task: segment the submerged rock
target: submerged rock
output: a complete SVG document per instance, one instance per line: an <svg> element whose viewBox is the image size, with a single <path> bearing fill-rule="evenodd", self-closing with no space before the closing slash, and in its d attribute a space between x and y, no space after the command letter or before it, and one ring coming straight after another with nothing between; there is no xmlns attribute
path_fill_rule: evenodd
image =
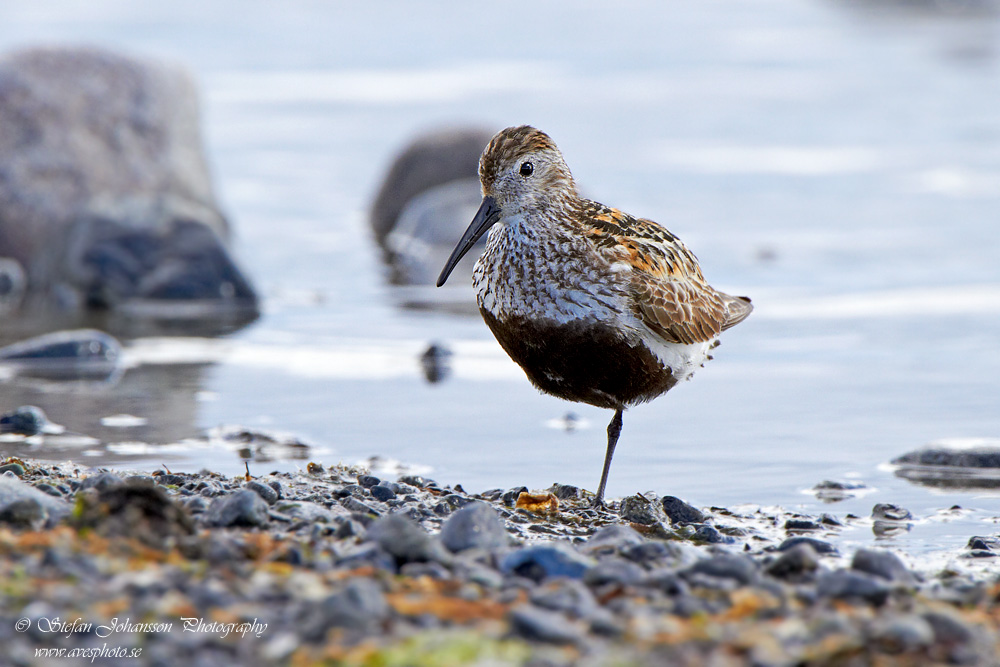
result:
<svg viewBox="0 0 1000 667"><path fill-rule="evenodd" d="M0 300L18 291L50 308L66 310L105 309L157 316L171 307L175 316L255 318L257 298L248 280L237 267L225 246L229 225L217 206L201 142L196 85L185 70L92 48L35 48L17 51L0 58L0 190L0 233L4 266Z"/></svg>

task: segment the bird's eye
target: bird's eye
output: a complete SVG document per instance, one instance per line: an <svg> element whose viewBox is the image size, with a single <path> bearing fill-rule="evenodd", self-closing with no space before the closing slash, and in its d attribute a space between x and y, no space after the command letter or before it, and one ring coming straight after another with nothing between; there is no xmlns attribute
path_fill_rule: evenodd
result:
<svg viewBox="0 0 1000 667"><path fill-rule="evenodd" d="M533 175L534 167L531 162L523 162L520 167L519 172L521 176L526 177Z"/></svg>

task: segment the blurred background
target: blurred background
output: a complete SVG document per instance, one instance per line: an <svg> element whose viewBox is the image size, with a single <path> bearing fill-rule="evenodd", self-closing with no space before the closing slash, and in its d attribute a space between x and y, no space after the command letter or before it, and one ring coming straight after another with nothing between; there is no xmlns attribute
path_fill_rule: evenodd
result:
<svg viewBox="0 0 1000 667"><path fill-rule="evenodd" d="M0 345L54 330L95 325L122 340L118 371L99 381L56 381L12 375L0 384L0 412L35 404L65 431L36 437L0 436L1 453L135 468L212 469L236 475L249 454L253 473L383 457L471 491L558 482L596 488L610 413L538 394L500 349L476 312L467 263L441 291L422 283L426 271L435 276L463 227L397 236L396 250L409 250L403 270L373 228L373 207L394 161L412 142L433 133L462 130L487 136L508 125L531 123L555 138L585 195L664 224L697 253L708 281L723 291L751 296L757 309L749 320L726 333L712 363L664 397L627 413L607 492L611 498L649 489L700 505L761 504L868 516L875 501L902 504L919 517L912 531L895 539L914 551L960 546L975 532L995 532L1000 503L990 488L943 488L917 485L894 474L891 459L934 442L969 445L1000 437L1000 112L1000 15L993 1L761 0L754 2L510 2L494 9L463 2L149 2L97 0L87 3L1 0L0 55L34 46L89 45L189 69L200 91L201 133L216 198L230 226L232 255L259 294L259 318L210 333L179 323L155 330L106 320L22 317L16 308L0 314ZM827 478L865 486L853 499L826 506L809 490ZM443 208L462 213L468 188ZM954 504L965 513L939 514Z"/></svg>

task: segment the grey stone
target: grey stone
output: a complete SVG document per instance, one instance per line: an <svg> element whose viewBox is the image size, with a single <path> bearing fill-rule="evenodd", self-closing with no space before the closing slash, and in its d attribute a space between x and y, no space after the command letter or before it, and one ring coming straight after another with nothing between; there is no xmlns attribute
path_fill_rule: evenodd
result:
<svg viewBox="0 0 1000 667"><path fill-rule="evenodd" d="M670 521L672 525L683 525L693 523L703 523L708 519L700 510L678 498L671 496L666 496L661 499L661 504L664 512Z"/></svg>
<svg viewBox="0 0 1000 667"><path fill-rule="evenodd" d="M396 492L388 486L381 483L370 487L369 491L374 499L381 502L385 502L396 498L397 496Z"/></svg>
<svg viewBox="0 0 1000 667"><path fill-rule="evenodd" d="M639 494L622 498L619 508L619 514L623 520L633 523L649 525L666 520L662 505L655 499L650 499Z"/></svg>
<svg viewBox="0 0 1000 667"><path fill-rule="evenodd" d="M642 565L659 564L667 561L674 562L680 561L683 556L681 548L672 543L660 541L644 540L643 542L627 546L619 550L622 556Z"/></svg>
<svg viewBox="0 0 1000 667"><path fill-rule="evenodd" d="M220 497L215 499L204 514L204 520L209 526L224 527L234 526L263 527L269 523L268 504L256 493L247 489L242 489L229 495Z"/></svg>
<svg viewBox="0 0 1000 667"><path fill-rule="evenodd" d="M364 488L369 488L374 486L380 483L381 481L379 478L371 475L362 474L357 476L357 483Z"/></svg>
<svg viewBox="0 0 1000 667"><path fill-rule="evenodd" d="M632 562L621 558L612 557L601 560L584 574L583 582L591 586L598 587L608 584L627 586L635 585L644 577L644 571L639 566Z"/></svg>
<svg viewBox="0 0 1000 667"><path fill-rule="evenodd" d="M691 539L709 544L732 544L737 541L734 537L722 534L718 529L708 524L704 524L696 526L693 524L686 524L689 526L694 526L695 530L691 535Z"/></svg>
<svg viewBox="0 0 1000 667"><path fill-rule="evenodd" d="M0 433L11 433L28 436L36 435L42 432L46 426L50 424L44 412L37 406L20 406L12 411L0 415ZM24 347L22 343L0 348L0 359L7 361L11 359L17 359L20 352Z"/></svg>
<svg viewBox="0 0 1000 667"><path fill-rule="evenodd" d="M506 574L515 574L538 582L550 577L582 578L595 562L562 543L553 542L548 544L537 544L521 548L510 553L501 560L500 570Z"/></svg>
<svg viewBox="0 0 1000 667"><path fill-rule="evenodd" d="M454 553L473 548L493 549L507 546L509 539L505 527L494 509L486 503L474 502L453 513L442 525L440 536L444 546Z"/></svg>
<svg viewBox="0 0 1000 667"><path fill-rule="evenodd" d="M15 462L0 466L0 474L4 473L9 472L13 473L16 477L23 477L25 470L21 464Z"/></svg>
<svg viewBox="0 0 1000 667"><path fill-rule="evenodd" d="M885 603L889 594L889 587L883 580L866 573L852 570L836 570L820 575L817 585L817 592L822 597L847 600L859 600L879 606Z"/></svg>
<svg viewBox="0 0 1000 667"><path fill-rule="evenodd" d="M885 619L877 618L872 624L870 633L875 642L882 650L891 654L914 652L925 648L933 644L935 636L931 624L925 619L919 616L911 614L889 616Z"/></svg>
<svg viewBox="0 0 1000 667"><path fill-rule="evenodd" d="M860 549L854 554L851 565L852 569L869 573L889 581L908 585L915 583L915 577L898 556L889 551L869 549Z"/></svg>
<svg viewBox="0 0 1000 667"><path fill-rule="evenodd" d="M344 628L352 630L370 631L375 629L390 616L391 610L380 587L375 581L365 578L355 578L350 580L342 590L327 597L314 606L303 620L304 624L302 631L303 637L310 641L320 641L324 639L329 628Z"/></svg>
<svg viewBox="0 0 1000 667"><path fill-rule="evenodd" d="M2 252L20 265L26 281L24 301L35 296L61 308L119 307L138 300L161 303L197 300L227 309L231 320L246 308L256 315L256 295L223 246L229 225L217 205L201 142L196 85L185 70L91 48L35 48L11 52L0 59L0 128L0 235L7 239Z"/></svg>
<svg viewBox="0 0 1000 667"><path fill-rule="evenodd" d="M583 546L583 550L593 555L604 553L614 553L631 546L647 543L644 537L631 527L618 524L613 524L600 527L594 532Z"/></svg>
<svg viewBox="0 0 1000 667"><path fill-rule="evenodd" d="M367 529L366 540L377 543L383 550L393 556L399 565L409 562L430 560L449 563L451 558L439 540L426 532L419 524L400 514L390 514L373 522Z"/></svg>
<svg viewBox="0 0 1000 667"><path fill-rule="evenodd" d="M529 598L534 605L549 610L562 612L576 618L582 618L591 616L597 611L598 605L593 594L587 586L578 579L557 578L532 588L529 592Z"/></svg>
<svg viewBox="0 0 1000 667"><path fill-rule="evenodd" d="M503 493L500 500L508 507L514 507L520 494L529 490L524 485L519 487L515 487Z"/></svg>
<svg viewBox="0 0 1000 667"><path fill-rule="evenodd" d="M701 559L682 572L682 574L702 574L721 579L731 579L743 585L751 584L758 578L758 565L751 557L740 554L728 554L722 553Z"/></svg>
<svg viewBox="0 0 1000 667"><path fill-rule="evenodd" d="M278 499L278 492L269 485L260 482L256 480L252 480L245 483L244 488L252 491L258 495L269 505L273 505Z"/></svg>
<svg viewBox="0 0 1000 667"><path fill-rule="evenodd" d="M22 481L14 475L0 475L0 512L10 504L24 500L35 500L45 511L47 518L45 523L46 527L52 527L70 512L72 506L64 500L49 495Z"/></svg>
<svg viewBox="0 0 1000 667"><path fill-rule="evenodd" d="M37 530L44 525L48 517L46 510L36 498L23 498L6 504L0 507L0 522L16 528L23 528Z"/></svg>
<svg viewBox="0 0 1000 667"><path fill-rule="evenodd" d="M581 489L576 486L556 483L550 488L550 492L560 500L570 500L582 498L583 494Z"/></svg>
<svg viewBox="0 0 1000 667"><path fill-rule="evenodd" d="M910 511L897 505L886 503L879 503L874 506L872 512L873 519L887 521L908 521L913 519L912 515Z"/></svg>
<svg viewBox="0 0 1000 667"><path fill-rule="evenodd" d="M274 510L298 520L310 523L328 523L334 520L335 514L333 511L315 503L306 501L278 500L273 507ZM339 511L346 514L345 510Z"/></svg>
<svg viewBox="0 0 1000 667"><path fill-rule="evenodd" d="M124 480L115 473L107 472L103 472L98 474L90 476L82 480L81 489L94 489L101 491L124 484Z"/></svg>
<svg viewBox="0 0 1000 667"><path fill-rule="evenodd" d="M974 536L969 539L967 546L968 549L980 551L996 551L1000 550L1000 538L989 536Z"/></svg>
<svg viewBox="0 0 1000 667"><path fill-rule="evenodd" d="M802 544L808 544L817 554L837 554L838 551L834 545L828 542L810 537L802 536L788 537L775 548L779 551L786 551Z"/></svg>
<svg viewBox="0 0 1000 667"><path fill-rule="evenodd" d="M572 645L582 643L585 636L582 628L571 622L561 614L528 605L524 605L513 608L508 615L513 633L527 640L560 645Z"/></svg>
<svg viewBox="0 0 1000 667"><path fill-rule="evenodd" d="M819 556L813 547L807 543L800 543L783 551L780 556L766 567L766 572L775 578L797 581L811 577L819 569Z"/></svg>
<svg viewBox="0 0 1000 667"><path fill-rule="evenodd" d="M348 510L352 512L376 516L383 514L372 507L358 500L354 496L349 496L341 500L341 505Z"/></svg>

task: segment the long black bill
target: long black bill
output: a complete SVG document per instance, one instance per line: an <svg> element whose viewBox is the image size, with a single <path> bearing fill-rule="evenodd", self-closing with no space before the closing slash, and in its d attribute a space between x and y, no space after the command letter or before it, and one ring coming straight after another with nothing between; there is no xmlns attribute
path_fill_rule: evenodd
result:
<svg viewBox="0 0 1000 667"><path fill-rule="evenodd" d="M448 259L436 283L437 287L443 286L455 267L462 258L488 229L499 219L500 211L494 198L490 196L485 196L473 220Z"/></svg>

